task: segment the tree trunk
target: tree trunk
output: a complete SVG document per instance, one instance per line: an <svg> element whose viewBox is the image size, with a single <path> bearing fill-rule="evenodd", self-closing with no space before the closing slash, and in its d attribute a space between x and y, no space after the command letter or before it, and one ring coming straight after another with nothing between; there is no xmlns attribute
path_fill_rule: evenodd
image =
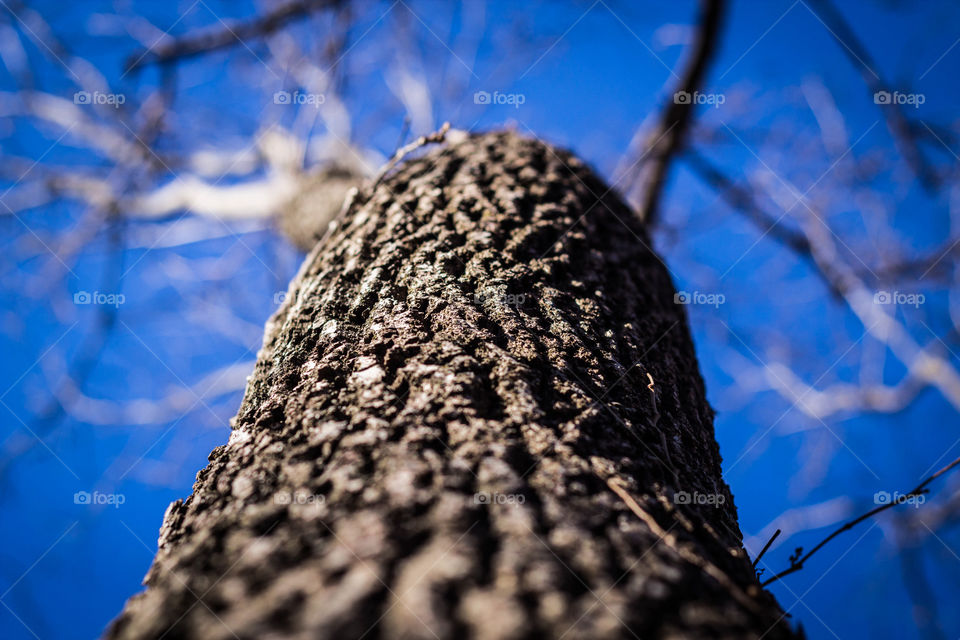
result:
<svg viewBox="0 0 960 640"><path fill-rule="evenodd" d="M352 201L340 227L308 256L285 301L267 325L263 347L227 445L214 449L189 498L168 508L145 592L132 598L106 634L111 638L492 638L794 637L773 597L759 586L743 546L731 495L721 476L720 456L688 328L669 276L631 212L584 164L568 153L506 132L460 138L402 166Z"/></svg>

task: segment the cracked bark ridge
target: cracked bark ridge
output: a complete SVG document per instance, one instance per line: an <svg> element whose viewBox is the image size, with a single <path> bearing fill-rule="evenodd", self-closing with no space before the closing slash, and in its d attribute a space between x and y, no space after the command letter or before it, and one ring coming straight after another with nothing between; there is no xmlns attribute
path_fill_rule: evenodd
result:
<svg viewBox="0 0 960 640"><path fill-rule="evenodd" d="M691 339L668 273L626 205L576 157L542 143L503 132L466 137L409 160L351 204L341 226L308 256L283 305L267 324L265 340L227 445L213 450L188 499L170 505L160 533L159 551L145 579L146 591L132 598L107 632L108 638L462 638L497 639L543 638L794 637L774 599L759 587L743 547L731 495L721 478L720 457ZM710 504L675 504L678 492L713 497Z"/></svg>

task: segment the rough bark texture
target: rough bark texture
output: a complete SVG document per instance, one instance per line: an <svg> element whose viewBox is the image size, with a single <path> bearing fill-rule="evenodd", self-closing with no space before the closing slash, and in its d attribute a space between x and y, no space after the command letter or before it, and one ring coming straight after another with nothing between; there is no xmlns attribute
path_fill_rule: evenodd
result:
<svg viewBox="0 0 960 640"><path fill-rule="evenodd" d="M759 587L744 551L730 492L721 479L720 457L682 306L675 305L670 278L628 208L573 155L507 132L460 139L407 163L352 203L339 230L309 255L282 308L273 316L228 445L214 449L189 498L168 509L145 592L132 598L106 635L111 638L525 638L794 637L772 597ZM679 491L706 497L721 504L676 504Z"/></svg>

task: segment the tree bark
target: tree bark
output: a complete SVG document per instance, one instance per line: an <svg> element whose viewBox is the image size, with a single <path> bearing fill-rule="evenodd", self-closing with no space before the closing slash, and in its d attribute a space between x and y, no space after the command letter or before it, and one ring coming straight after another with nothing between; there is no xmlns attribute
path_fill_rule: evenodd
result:
<svg viewBox="0 0 960 640"><path fill-rule="evenodd" d="M157 556L145 579L146 591L131 599L107 632L108 638L526 638L795 637L773 597L760 588L742 544L732 497L723 480L712 420L682 306L675 304L672 282L642 227L621 200L573 155L510 132L460 138L407 163L353 199L339 228L309 254L284 303L267 324L265 340L227 445L214 449L186 501L173 503L164 517Z"/></svg>

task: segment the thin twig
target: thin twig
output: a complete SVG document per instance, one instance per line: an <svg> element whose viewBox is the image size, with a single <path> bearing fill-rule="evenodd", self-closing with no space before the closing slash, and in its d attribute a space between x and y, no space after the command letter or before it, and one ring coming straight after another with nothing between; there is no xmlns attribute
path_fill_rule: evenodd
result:
<svg viewBox="0 0 960 640"><path fill-rule="evenodd" d="M805 562L831 540L843 532L851 529L858 524L881 512L904 503L911 498L929 492L925 487L934 480L960 464L960 456L927 478L907 494L899 496L890 502L875 508L848 522L835 530L822 540L810 551L798 559L792 561L791 566L762 583L764 587L782 578L803 568Z"/></svg>
<svg viewBox="0 0 960 640"><path fill-rule="evenodd" d="M781 533L781 529L778 528L770 538L761 550L755 559L753 563L753 567L755 568L761 559L768 550L774 541L778 538Z"/></svg>
<svg viewBox="0 0 960 640"><path fill-rule="evenodd" d="M386 175L408 154L428 144L439 143L445 141L447 133L450 129L450 123L446 121L439 130L426 136L421 136L412 142L398 149L393 156L384 166L376 176L370 188L371 195L375 189Z"/></svg>

